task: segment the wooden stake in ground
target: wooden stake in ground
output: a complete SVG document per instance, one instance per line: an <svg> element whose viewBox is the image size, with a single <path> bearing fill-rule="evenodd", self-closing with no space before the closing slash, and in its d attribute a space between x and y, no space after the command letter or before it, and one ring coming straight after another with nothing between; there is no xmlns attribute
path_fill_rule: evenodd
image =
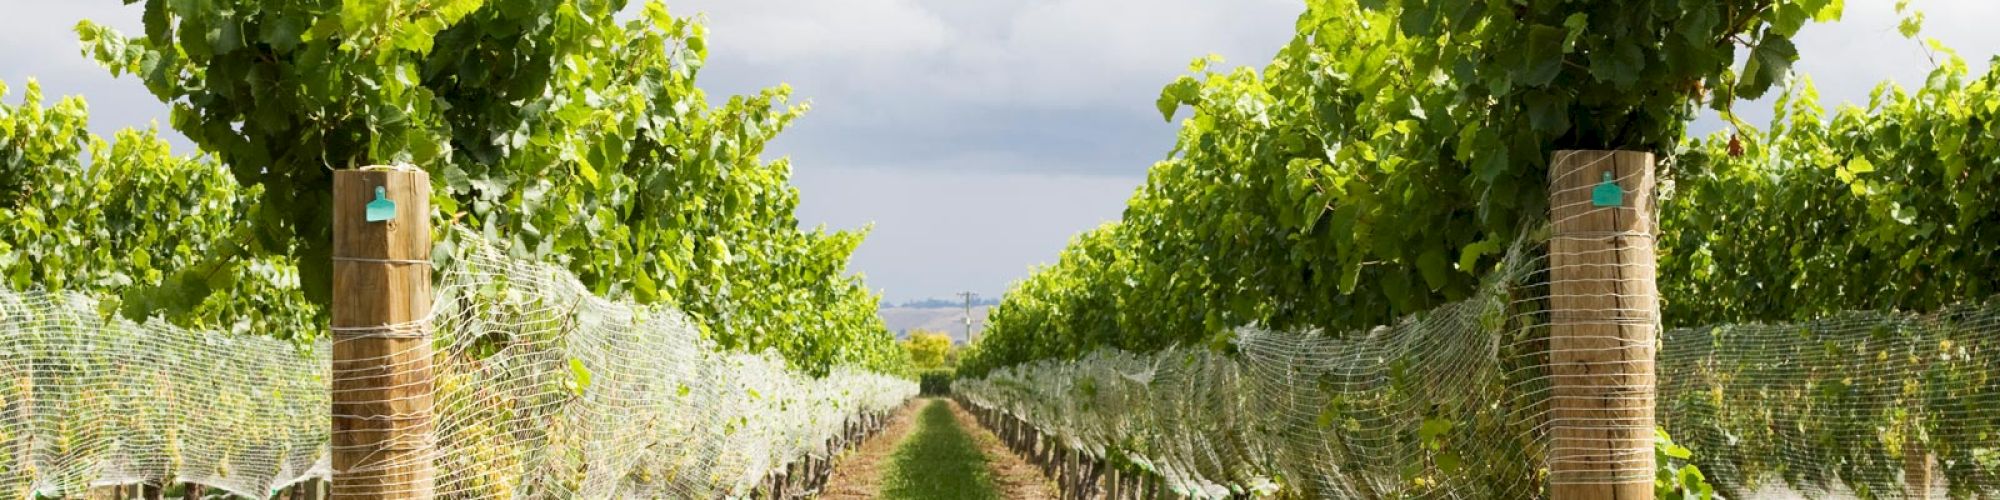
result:
<svg viewBox="0 0 2000 500"><path fill-rule="evenodd" d="M1905 437L1905 445L1903 449L1906 498L1912 500L1929 500L1931 496L1931 484L1933 480L1933 473L1930 455L1914 435L1914 430Z"/></svg>
<svg viewBox="0 0 2000 500"><path fill-rule="evenodd" d="M1549 248L1551 418L1550 493L1554 500L1620 500L1653 498L1655 364L1658 317L1654 239L1654 157L1651 153L1622 151L1556 151L1549 172L1553 232Z"/></svg>
<svg viewBox="0 0 2000 500"><path fill-rule="evenodd" d="M333 297L330 310L334 341L332 351L332 499L429 499L435 494L432 464L432 375L428 317L432 303L429 182L426 174L413 168L375 168L337 171L334 184Z"/></svg>

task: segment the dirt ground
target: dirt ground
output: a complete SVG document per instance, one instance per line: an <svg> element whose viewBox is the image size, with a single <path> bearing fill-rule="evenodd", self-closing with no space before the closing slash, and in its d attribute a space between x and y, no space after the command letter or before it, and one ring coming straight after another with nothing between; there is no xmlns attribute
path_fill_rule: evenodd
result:
<svg viewBox="0 0 2000 500"><path fill-rule="evenodd" d="M888 465L888 459L900 443L913 430L914 416L930 400L916 399L907 403L893 414L887 427L881 432L870 438L855 450L844 453L836 459L830 478L818 498L830 500L862 500L876 498L881 490L880 480L882 469Z"/></svg>
<svg viewBox="0 0 2000 500"><path fill-rule="evenodd" d="M831 500L862 500L878 498L881 488L880 477L892 454L914 428L915 416L921 408L930 403L931 399L917 399L897 410L892 416L888 427L857 449L838 458L826 487L817 498ZM1036 468L1005 447L991 431L979 425L975 418L954 402L946 400L959 423L973 438L986 456L995 488L1003 498L1011 500L1042 500L1056 498L1054 485Z"/></svg>

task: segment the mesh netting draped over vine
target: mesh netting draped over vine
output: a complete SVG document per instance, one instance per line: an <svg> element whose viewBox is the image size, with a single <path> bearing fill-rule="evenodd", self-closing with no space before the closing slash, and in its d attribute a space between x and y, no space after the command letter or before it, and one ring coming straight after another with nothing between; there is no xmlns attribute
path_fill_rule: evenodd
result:
<svg viewBox="0 0 2000 500"><path fill-rule="evenodd" d="M132 483L171 477L245 494L268 491L274 485L327 474L328 402L324 345L304 354L284 340L179 329L158 323L139 324L117 317L106 319L89 297L0 291L0 497L79 496L91 485Z"/></svg>
<svg viewBox="0 0 2000 500"><path fill-rule="evenodd" d="M810 453L826 454L825 444L858 412L887 412L918 392L913 381L841 368L820 379L787 369L779 356L727 353L703 339L685 315L669 310L645 310L597 298L563 270L502 259L490 246L473 246L444 279L434 316L440 349L437 356L438 493L453 498L503 498L532 494L561 497L606 498L623 495L651 498L710 498L744 495L766 474Z"/></svg>
<svg viewBox="0 0 2000 500"><path fill-rule="evenodd" d="M1910 475L1927 476L1933 498L2000 497L2000 302L1990 301L1928 314L1847 313L1809 322L1784 325L1727 325L1667 331L1660 357L1660 420L1668 432L1695 451L1698 466L1724 491L1801 493L1805 496L1873 496L1893 498L1903 494Z"/></svg>
<svg viewBox="0 0 2000 500"><path fill-rule="evenodd" d="M598 299L559 268L515 261L461 229L459 249L444 271L429 324L434 346L434 447L438 495L449 498L578 497L710 498L746 495L768 474L810 454L820 456L856 415L889 411L918 392L914 382L843 367L817 379L790 369L775 355L724 352L702 338L683 313ZM329 343L303 351L279 339L190 330L105 316L89 298L0 290L0 497L79 496L92 485L177 481L199 483L260 499L290 483L329 476Z"/></svg>
<svg viewBox="0 0 2000 500"><path fill-rule="evenodd" d="M1074 360L1045 360L997 370L980 379L958 381L952 389L973 404L1010 414L1071 448L1159 475L1172 490L1194 497L1221 498L1232 492L1290 491L1310 498L1529 498L1543 495L1556 469L1558 416L1546 258L1513 259L1479 295L1376 329L1339 335L1239 329L1228 354L1205 348L1177 348L1146 354L1101 349ZM1694 463L1729 498L1904 498L1910 479L1953 497L2000 495L2000 302L1923 315L1860 313L1792 325L1730 325L1665 331L1659 343L1657 424L1693 453ZM1626 431L1631 421L1569 419L1568 425Z"/></svg>
<svg viewBox="0 0 2000 500"><path fill-rule="evenodd" d="M1283 487L1315 497L1384 498L1412 495L1500 498L1529 497L1540 473L1542 397L1547 385L1526 334L1542 325L1539 315L1513 313L1512 279L1497 279L1476 296L1385 327L1343 336L1244 329L1236 332L1233 355L1202 348L1178 348L1147 354L1102 349L1073 361L1045 360L997 370L982 379L957 381L952 390L976 405L1001 410L1076 448L1160 475L1172 491L1199 498L1220 498L1240 492L1272 493Z"/></svg>

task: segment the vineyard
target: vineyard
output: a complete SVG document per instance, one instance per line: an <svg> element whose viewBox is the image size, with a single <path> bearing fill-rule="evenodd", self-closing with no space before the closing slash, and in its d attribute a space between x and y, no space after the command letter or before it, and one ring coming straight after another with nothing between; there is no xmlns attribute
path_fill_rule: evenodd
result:
<svg viewBox="0 0 2000 500"><path fill-rule="evenodd" d="M85 20L75 27L85 57L168 105L172 127L200 150L175 154L159 130L89 134L90 107L26 81L18 104L0 101L0 498L309 498L816 498L859 457L902 449L888 497L994 497L988 465L1023 460L1063 498L1839 498L2000 498L2000 116L2000 68L1976 74L1959 54L1931 39L1932 72L1918 87L1881 83L1865 105L1825 110L1792 38L1844 14L1843 0L1306 0L1289 42L1262 68L1225 69L1203 57L1157 95L1158 112L1180 132L1115 221L1077 235L1054 262L1015 282L962 352L939 334L900 344L877 315L880 298L847 265L865 234L801 228L789 159L764 160L767 145L806 110L784 86L716 100L695 84L709 54L707 27L657 1L495 0L145 0L139 35ZM1744 124L1734 107L1769 97L1773 119ZM1688 124L1713 111L1728 129L1691 137ZM1923 17L1899 2L1903 37L1918 40Z"/></svg>
<svg viewBox="0 0 2000 500"><path fill-rule="evenodd" d="M438 464L435 495L448 498L566 497L601 498L616 494L676 498L744 496L788 479L785 469L820 462L873 429L881 417L917 392L914 381L845 367L814 378L774 354L723 351L700 335L683 312L601 300L565 271L506 258L502 250L463 228L455 228L458 244L440 286L433 322L435 388L429 393L437 426L424 459ZM0 481L9 497L80 495L98 482L191 482L249 498L330 477L330 340L299 347L285 341L102 317L87 297L10 292L0 299L7 321L4 349L5 455L0 457ZM676 422L713 422L691 427Z"/></svg>
<svg viewBox="0 0 2000 500"><path fill-rule="evenodd" d="M954 392L1029 455L1042 457L1067 491L1196 497L1427 498L1823 498L1986 498L2000 493L2000 378L1994 377L1996 209L1993 183L2000 172L2000 74L1974 75L1949 48L1922 87L1880 86L1867 106L1824 111L1810 80L1788 77L1796 31L1840 16L1839 1L1603 3L1355 2L1311 1L1294 38L1263 71L1210 72L1204 60L1160 94L1160 110L1171 120L1189 108L1173 153L1155 166L1119 221L1078 236L1056 262L1015 285L992 314L990 330L962 364ZM1776 118L1761 130L1742 123L1711 138L1682 138L1698 104L1729 114L1736 101L1776 93ZM1578 150L1651 151L1643 167L1577 164Z"/></svg>
<svg viewBox="0 0 2000 500"><path fill-rule="evenodd" d="M882 428L884 416L918 391L907 361L874 314L877 299L843 268L861 235L799 230L787 163L759 160L762 145L800 113L781 88L711 106L693 82L705 56L702 26L647 3L635 23L612 19L623 3L521 1L343 5L336 2L157 2L145 4L145 34L129 37L88 21L76 26L85 54L115 74L134 77L172 109L172 126L201 147L196 156L175 155L157 131L125 131L110 139L83 133L91 113L80 97L46 103L32 80L18 103L0 106L0 328L0 498L85 498L106 485L137 496L334 497L772 497L823 481L831 457ZM335 209L335 179L368 164L422 165L391 197L404 210L383 223ZM389 259L352 253L385 250L382 238L427 242L420 253Z"/></svg>

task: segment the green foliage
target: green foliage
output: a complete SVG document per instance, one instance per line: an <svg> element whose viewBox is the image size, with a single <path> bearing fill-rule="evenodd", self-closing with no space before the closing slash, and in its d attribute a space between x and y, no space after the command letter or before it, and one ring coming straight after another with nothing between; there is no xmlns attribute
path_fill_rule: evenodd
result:
<svg viewBox="0 0 2000 500"><path fill-rule="evenodd" d="M940 368L921 371L918 378L920 394L930 396L942 396L950 394L950 387L954 377L954 371L947 368Z"/></svg>
<svg viewBox="0 0 2000 500"><path fill-rule="evenodd" d="M1655 498L1662 500L1708 500L1714 497L1714 488L1709 484L1699 468L1689 463L1693 456L1692 450L1676 444L1664 430L1656 429L1655 456L1657 472L1655 482Z"/></svg>
<svg viewBox="0 0 2000 500"><path fill-rule="evenodd" d="M1660 284L1666 321L1676 326L1739 322L1802 320L1846 310L1936 311L1948 305L2000 293L2000 271L1992 257L2000 254L2000 207L1992 198L2000 189L2000 71L1971 77L1963 61L1950 55L1915 92L1886 83L1874 90L1866 109L1846 106L1829 115L1818 106L1818 95L1808 81L1789 90L1775 105L1775 118L1766 131L1747 130L1741 137L1716 136L1689 144L1671 173L1672 187L1661 200ZM1743 156L1730 155L1731 141L1741 144Z"/></svg>
<svg viewBox="0 0 2000 500"><path fill-rule="evenodd" d="M1838 17L1839 0L1653 0L1621 2L1442 0L1312 0L1297 22L1297 34L1262 71L1210 72L1206 58L1163 90L1157 104L1170 120L1183 105L1192 109L1168 158L1156 164L1119 222L1080 235L1055 263L1016 285L994 311L979 353L967 362L971 373L1042 357L1072 357L1101 345L1143 351L1170 345L1212 344L1241 325L1354 331L1466 297L1501 257L1500 247L1546 216L1546 161L1556 149L1673 150L1702 101L1726 110L1735 99L1761 96L1787 72L1796 53L1789 39L1806 22ZM1742 69L1731 68L1741 47L1750 51Z"/></svg>
<svg viewBox="0 0 2000 500"><path fill-rule="evenodd" d="M942 332L927 331L919 329L911 332L908 339L899 343L909 357L912 369L916 370L922 393L928 395L941 395L949 393L949 386L954 375L959 353L953 346L949 335Z"/></svg>
<svg viewBox="0 0 2000 500"><path fill-rule="evenodd" d="M86 53L116 74L135 76L172 109L172 125L214 156L244 185L258 187L242 238L247 255L282 257L297 263L305 295L322 304L329 295L331 171L375 164L408 163L430 171L438 217L466 224L491 237L512 239L517 256L563 263L599 295L674 305L696 317L707 333L728 348L777 351L813 370L844 361L898 370L903 357L875 314L877 298L844 271L846 258L863 237L856 233L799 230L788 162L758 159L766 143L805 109L788 104L788 89L780 87L713 106L694 82L706 55L705 28L650 1L629 21L619 21L623 0L245 0L229 2L147 1L142 36L128 38L92 22L77 26Z"/></svg>
<svg viewBox="0 0 2000 500"><path fill-rule="evenodd" d="M920 330L911 331L908 339L900 342L901 346L907 353L916 370L932 370L944 368L952 348L952 340L946 333Z"/></svg>
<svg viewBox="0 0 2000 500"><path fill-rule="evenodd" d="M2000 188L2000 71L1971 76L1964 61L1933 41L1944 57L1919 89L1879 85L1864 107L1847 106L1827 114L1810 82L1795 84L1777 101L1769 128L1690 142L1671 171L1669 189L1661 199L1660 286L1666 323L1684 326L1816 320L1779 333L1755 326L1698 327L1677 331L1696 340L1666 343L1694 345L1716 359L1663 366L1663 379L1697 382L1661 404L1677 434L1701 450L1700 462L1725 492L1748 489L1743 480L1766 477L1803 485L1843 485L1865 498L1900 493L1905 454L1917 450L1935 455L1955 493L1986 489L1997 465L1981 449L2000 433L2000 423L1974 407L1995 404L1991 337L1976 326L1991 323L1991 298L1999 290L2000 208L1991 201ZM1842 313L1854 310L1928 312L1920 319Z"/></svg>
<svg viewBox="0 0 2000 500"><path fill-rule="evenodd" d="M294 268L284 256L252 256L240 242L248 238L247 220L256 217L258 188L241 188L225 169L206 159L175 156L154 131L121 130L112 141L87 133L88 110L82 98L67 97L45 107L39 84L30 80L20 105L0 104L0 200L0 273L7 289L73 291L111 298L101 304L140 319L157 314L183 326L285 337L303 332L299 341L310 341L317 308L304 300Z"/></svg>

